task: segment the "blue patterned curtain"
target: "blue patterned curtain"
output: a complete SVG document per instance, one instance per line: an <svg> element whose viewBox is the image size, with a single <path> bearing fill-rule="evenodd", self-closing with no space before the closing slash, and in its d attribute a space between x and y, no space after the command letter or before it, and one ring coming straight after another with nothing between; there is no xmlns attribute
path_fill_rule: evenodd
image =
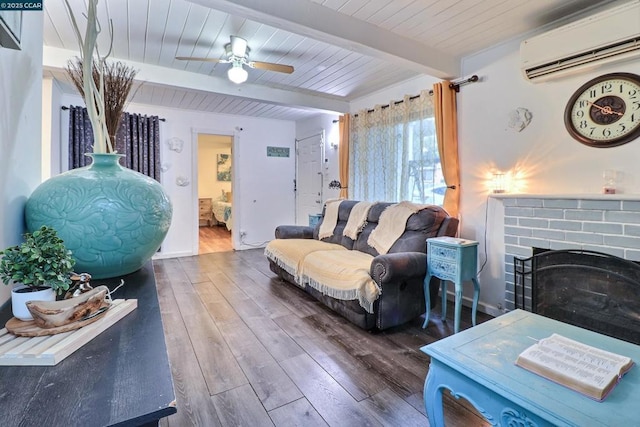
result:
<svg viewBox="0 0 640 427"><path fill-rule="evenodd" d="M71 106L69 109L69 169L73 169L86 166L91 164L91 159L84 153L92 152L93 140L93 134L91 125L86 108Z"/></svg>
<svg viewBox="0 0 640 427"><path fill-rule="evenodd" d="M124 113L121 124L116 135L116 142L115 146L118 153L126 155L122 161L124 166L139 172L160 181L160 149L159 120L158 116L145 116L137 114Z"/></svg>
<svg viewBox="0 0 640 427"><path fill-rule="evenodd" d="M149 116L137 114L123 113L121 124L116 135L115 148L118 153L126 155L120 162L124 166L160 181L160 147L159 120L158 116ZM90 164L91 160L83 154L91 151L93 143L93 135L90 122L86 112L86 108L71 106L69 124L69 168L72 169Z"/></svg>

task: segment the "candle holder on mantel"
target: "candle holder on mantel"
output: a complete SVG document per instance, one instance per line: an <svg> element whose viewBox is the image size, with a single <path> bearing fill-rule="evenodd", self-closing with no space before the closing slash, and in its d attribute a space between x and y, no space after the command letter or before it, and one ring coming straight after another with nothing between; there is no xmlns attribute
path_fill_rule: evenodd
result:
<svg viewBox="0 0 640 427"><path fill-rule="evenodd" d="M496 194L506 193L506 178L505 173L501 172L494 172L493 175L491 184L492 188L492 193Z"/></svg>
<svg viewBox="0 0 640 427"><path fill-rule="evenodd" d="M603 194L616 194L616 183L618 179L618 171L609 169L603 172L603 178L604 182L603 187Z"/></svg>

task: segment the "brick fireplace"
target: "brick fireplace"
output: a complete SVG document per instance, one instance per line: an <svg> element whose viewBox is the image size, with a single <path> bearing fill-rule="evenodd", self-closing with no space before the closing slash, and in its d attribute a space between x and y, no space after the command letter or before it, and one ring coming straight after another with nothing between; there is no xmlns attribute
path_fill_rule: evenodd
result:
<svg viewBox="0 0 640 427"><path fill-rule="evenodd" d="M505 307L509 311L515 308L514 297L514 257L527 258L533 256L533 248L556 250L569 249L579 249L606 253L632 261L640 261L640 195L506 195L499 197L503 200L504 208L505 261L505 278L506 282Z"/></svg>

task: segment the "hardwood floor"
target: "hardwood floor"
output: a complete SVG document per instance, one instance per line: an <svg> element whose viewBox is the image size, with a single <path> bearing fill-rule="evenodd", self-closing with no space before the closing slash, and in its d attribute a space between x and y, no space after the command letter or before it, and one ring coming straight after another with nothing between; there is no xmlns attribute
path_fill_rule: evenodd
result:
<svg viewBox="0 0 640 427"><path fill-rule="evenodd" d="M210 253L232 251L231 236L231 232L223 225L215 225L211 226L203 226L199 227L199 254L205 254Z"/></svg>
<svg viewBox="0 0 640 427"><path fill-rule="evenodd" d="M175 385L178 413L161 421L161 426L380 426L429 426L421 394L430 359L418 348L453 333L453 320L441 322L439 306L435 309L427 330L421 329L423 318L418 318L408 324L381 332L368 332L354 326L294 286L280 281L270 270L262 249L221 252L198 256L154 261L160 304ZM445 415L447 426L489 426L469 404L445 397ZM464 307L460 329L470 328L470 310ZM478 313L478 322L487 321L489 316Z"/></svg>

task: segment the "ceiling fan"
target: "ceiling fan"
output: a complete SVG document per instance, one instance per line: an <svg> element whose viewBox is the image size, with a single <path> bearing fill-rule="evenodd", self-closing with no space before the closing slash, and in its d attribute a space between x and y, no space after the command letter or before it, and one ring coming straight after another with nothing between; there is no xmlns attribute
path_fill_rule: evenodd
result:
<svg viewBox="0 0 640 427"><path fill-rule="evenodd" d="M243 65L258 69L280 72L290 74L295 70L293 66L275 63L255 61L250 61L249 58L250 49L245 39L231 35L230 42L225 45L225 51L226 59L194 57L176 57L176 59L181 60L202 61L220 63L228 63L232 64L227 73L229 80L237 84L243 83L247 80L248 74Z"/></svg>

